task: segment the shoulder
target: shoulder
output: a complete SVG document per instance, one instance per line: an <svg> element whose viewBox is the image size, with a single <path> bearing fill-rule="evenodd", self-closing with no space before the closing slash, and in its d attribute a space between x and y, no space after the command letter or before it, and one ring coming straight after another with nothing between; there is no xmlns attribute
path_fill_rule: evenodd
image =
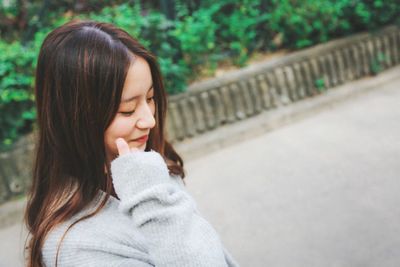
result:
<svg viewBox="0 0 400 267"><path fill-rule="evenodd" d="M108 203L98 214L77 223L70 228L68 227L79 218L76 217L61 224L52 229L48 234L45 240L42 251L43 259L45 266L54 266L58 252L58 266L94 266L96 263L115 262L125 258L139 259L142 261L148 261L147 245L145 239L131 225L128 218L119 213L114 203Z"/></svg>

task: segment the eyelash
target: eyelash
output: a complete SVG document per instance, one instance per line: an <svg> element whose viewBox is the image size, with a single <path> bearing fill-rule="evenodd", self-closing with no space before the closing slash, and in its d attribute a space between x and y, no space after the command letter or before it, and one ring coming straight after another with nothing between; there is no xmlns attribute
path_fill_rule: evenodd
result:
<svg viewBox="0 0 400 267"><path fill-rule="evenodd" d="M132 115L135 111L134 109L133 111L125 112L119 112L123 115L128 116ZM154 100L154 96L149 98L146 100L150 101Z"/></svg>

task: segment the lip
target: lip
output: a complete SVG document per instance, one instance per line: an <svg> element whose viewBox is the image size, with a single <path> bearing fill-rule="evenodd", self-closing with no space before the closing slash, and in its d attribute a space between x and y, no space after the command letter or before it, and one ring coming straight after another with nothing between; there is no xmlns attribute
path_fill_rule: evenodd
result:
<svg viewBox="0 0 400 267"><path fill-rule="evenodd" d="M133 140L133 141L143 143L147 141L148 139L148 135L145 135L141 137Z"/></svg>

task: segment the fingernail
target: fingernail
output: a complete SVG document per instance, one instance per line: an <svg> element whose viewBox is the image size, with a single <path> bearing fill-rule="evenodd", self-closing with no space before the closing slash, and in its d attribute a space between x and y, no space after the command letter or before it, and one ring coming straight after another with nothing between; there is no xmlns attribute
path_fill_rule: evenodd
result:
<svg viewBox="0 0 400 267"><path fill-rule="evenodd" d="M123 139L121 138L117 138L116 141L117 144L123 144Z"/></svg>

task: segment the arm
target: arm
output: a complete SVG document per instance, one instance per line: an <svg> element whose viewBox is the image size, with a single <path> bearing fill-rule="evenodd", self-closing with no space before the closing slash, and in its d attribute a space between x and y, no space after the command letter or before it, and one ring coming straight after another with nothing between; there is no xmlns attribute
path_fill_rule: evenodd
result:
<svg viewBox="0 0 400 267"><path fill-rule="evenodd" d="M139 151L122 155L113 161L111 165L112 176L115 190L121 201L119 209L131 218L133 223L149 241L149 247L150 255L157 266L228 266L225 257L223 247L217 234L210 224L197 212L195 203L189 194L173 180L174 178L169 175L167 166L160 154L154 151L146 152Z"/></svg>

